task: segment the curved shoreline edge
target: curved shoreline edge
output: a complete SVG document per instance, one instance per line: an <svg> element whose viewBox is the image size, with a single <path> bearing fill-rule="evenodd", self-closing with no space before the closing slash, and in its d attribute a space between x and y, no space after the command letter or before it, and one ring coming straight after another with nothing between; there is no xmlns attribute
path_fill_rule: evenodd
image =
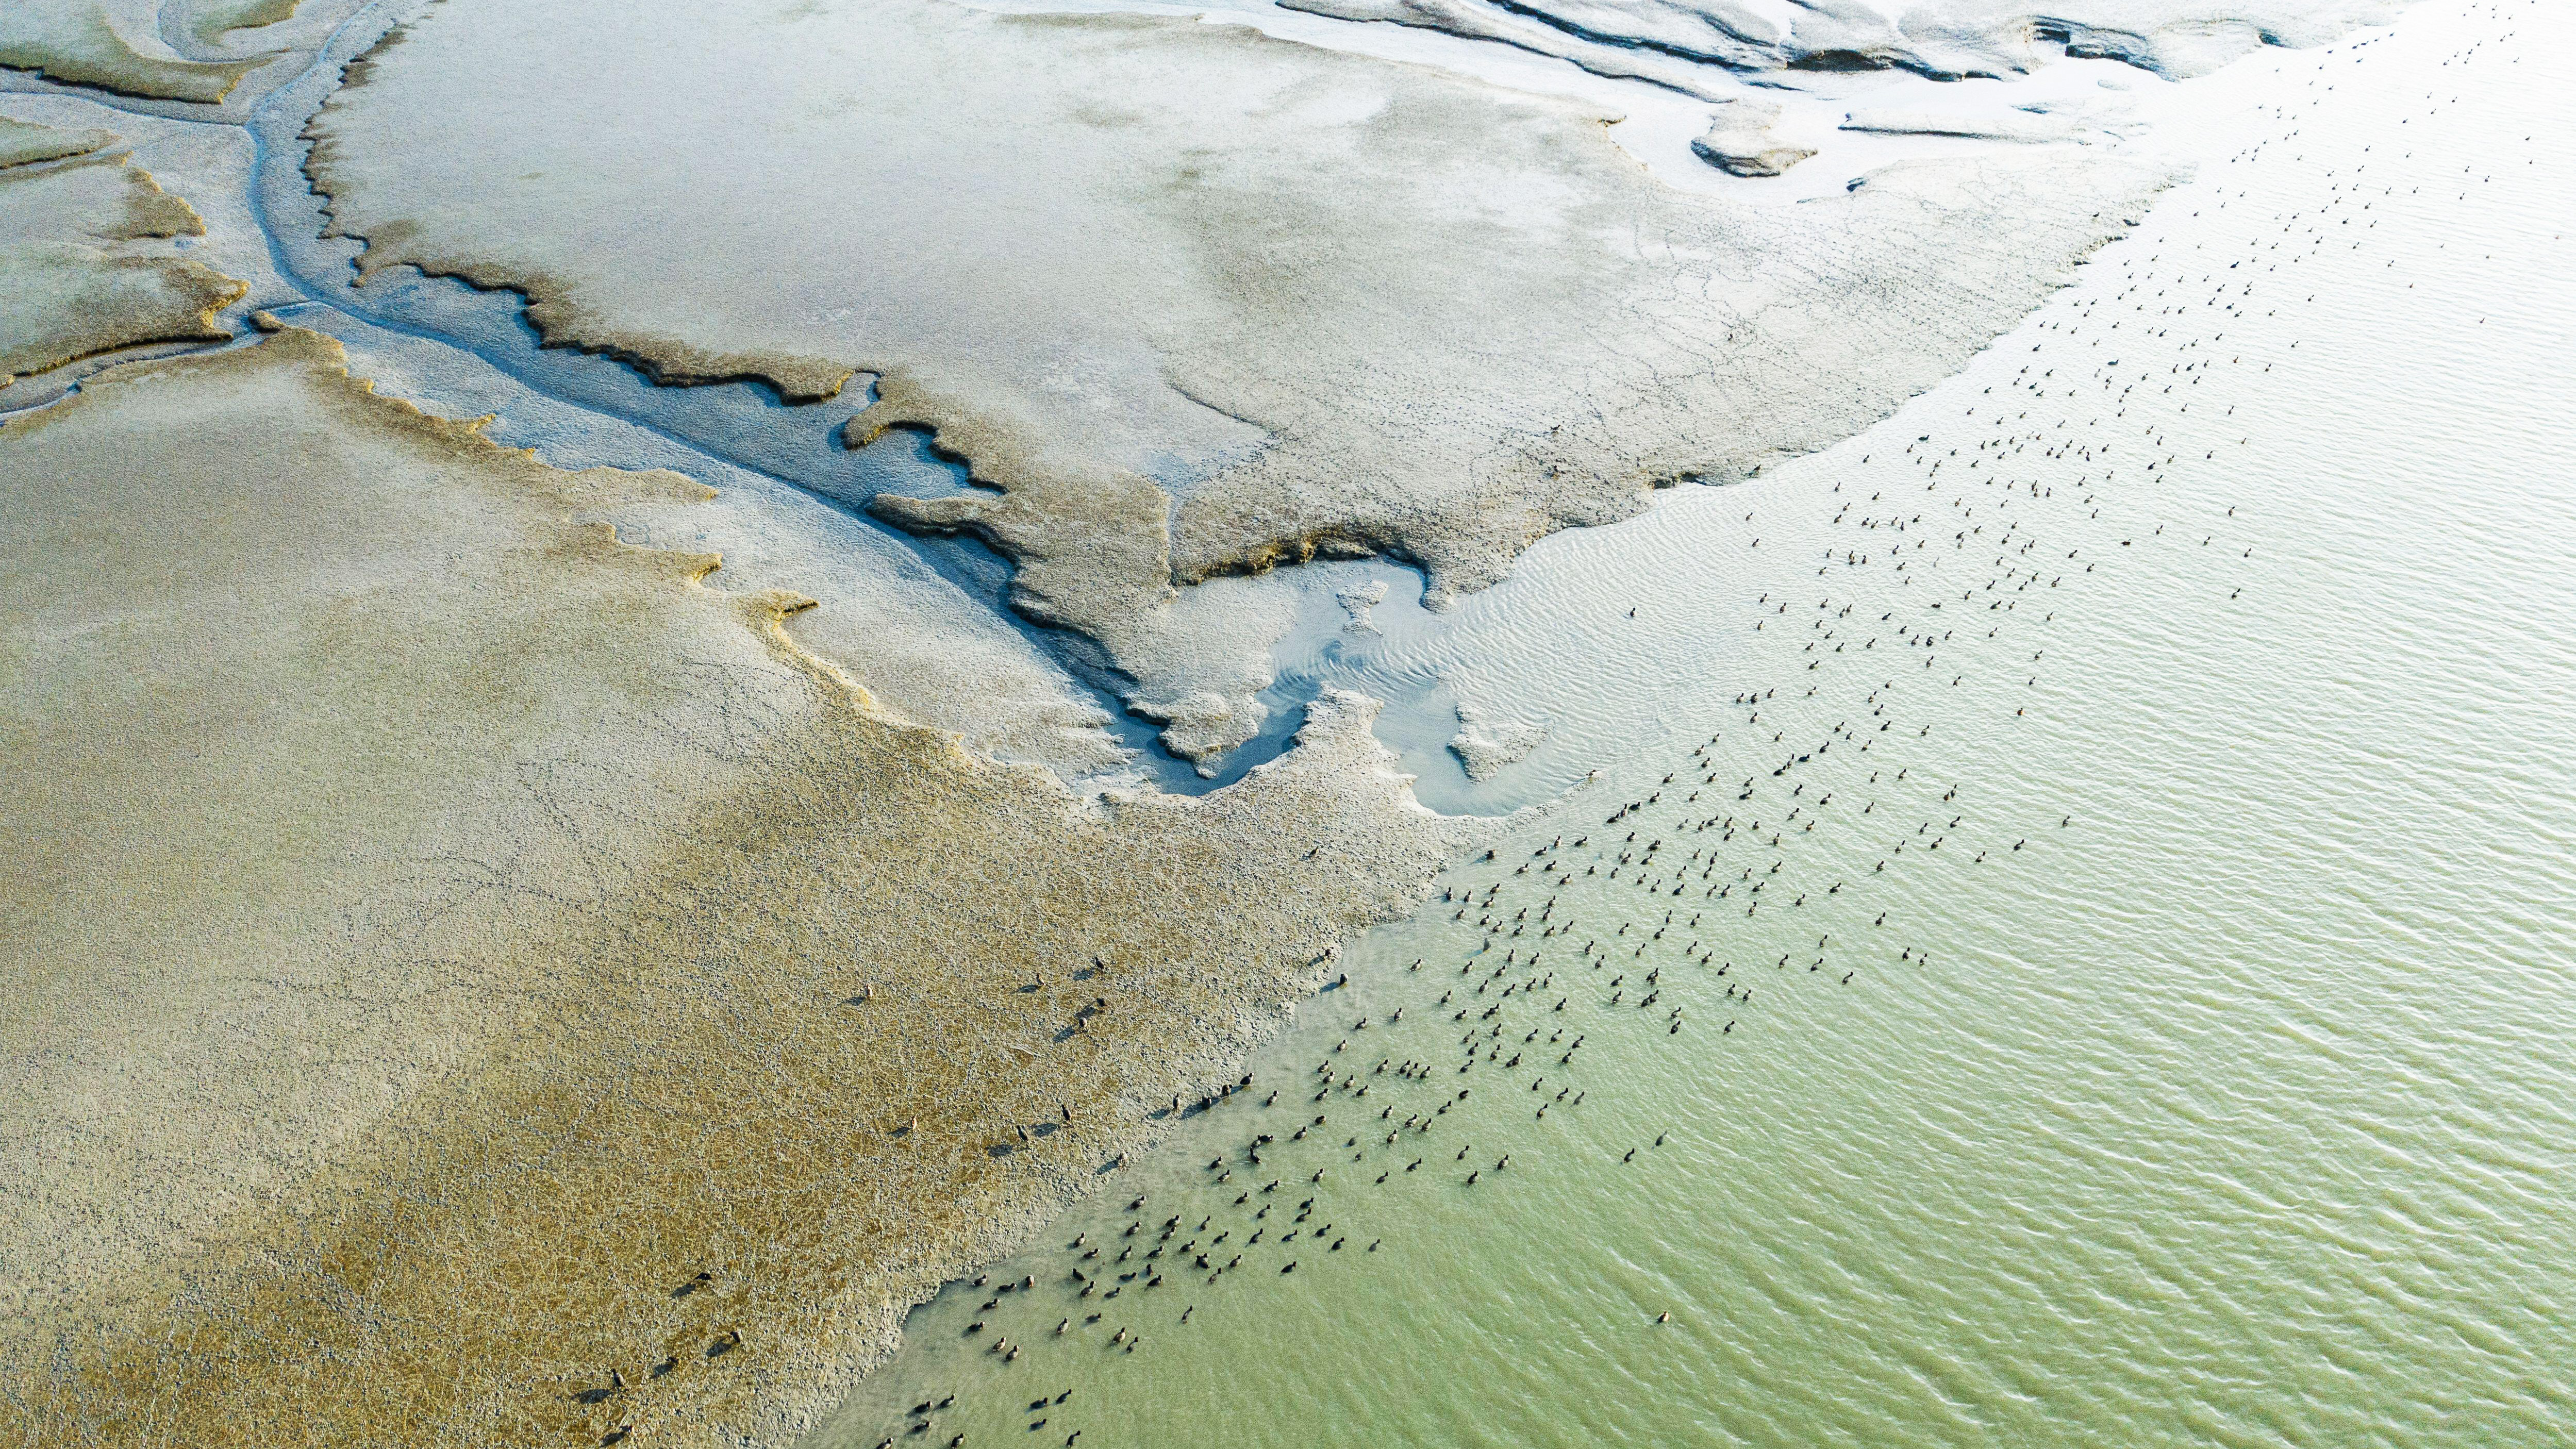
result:
<svg viewBox="0 0 2576 1449"><path fill-rule="evenodd" d="M33 1148L8 1166L10 1315L0 1419L28 1441L143 1442L184 1423L192 1443L503 1442L658 1425L693 1438L784 1444L893 1346L906 1307L1019 1239L1157 1133L1173 1102L1217 1091L1292 1004L1324 981L1337 940L1411 905L1441 862L1482 827L1422 811L1367 731L1370 701L1328 696L1286 757L1209 797L1127 796L1086 808L1043 772L972 756L948 736L892 720L785 634L792 598L727 599L698 584L715 559L629 548L598 517L625 498L690 496L678 475L564 474L349 380L335 343L291 328L253 348L103 372L63 405L0 429L0 479L30 507L0 537L12 674L10 851L32 870L2 971L29 1008L10 1024L8 1109ZM185 697L138 706L125 686L164 667ZM169 531L245 481L221 526Z"/></svg>

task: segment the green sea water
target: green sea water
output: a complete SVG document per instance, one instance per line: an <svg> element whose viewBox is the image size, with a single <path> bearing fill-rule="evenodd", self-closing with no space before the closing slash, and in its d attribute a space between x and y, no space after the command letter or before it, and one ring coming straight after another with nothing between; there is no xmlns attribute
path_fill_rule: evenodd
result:
<svg viewBox="0 0 2576 1449"><path fill-rule="evenodd" d="M2576 23L2544 6L2430 3L2362 44L2256 60L2213 99L2201 172L1968 371L1860 439L1737 488L1690 491L1630 524L1550 539L1484 607L1518 620L1532 658L1575 647L1661 700L1656 731L1599 745L1602 778L1442 881L1443 898L1354 945L1348 973L1253 1063L1253 1087L1197 1114L1019 1256L915 1312L903 1348L814 1442L1126 1445L2546 1445L2576 1442L2576 247ZM1620 634L1639 597L1658 622Z"/></svg>

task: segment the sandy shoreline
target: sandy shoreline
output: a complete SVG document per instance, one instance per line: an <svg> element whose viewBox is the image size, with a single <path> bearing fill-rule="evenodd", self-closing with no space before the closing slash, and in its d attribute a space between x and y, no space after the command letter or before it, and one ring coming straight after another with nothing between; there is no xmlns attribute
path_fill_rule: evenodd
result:
<svg viewBox="0 0 2576 1449"><path fill-rule="evenodd" d="M717 525L704 480L660 469L565 471L488 440L441 382L352 347L433 412L372 393L329 337L294 329L216 354L140 362L124 345L229 337L251 307L365 310L283 259L291 239L255 195L283 134L200 117L130 126L206 222L121 157L42 135L2 187L24 198L79 182L170 213L89 236L196 288L133 329L46 352L0 447L0 993L0 1115L0 1441L117 1444L795 1443L895 1348L907 1308L1014 1248L1238 1072L1254 1046L1335 975L1336 943L1413 908L1437 871L1494 826L1426 812L1371 730L1375 701L1326 688L1287 754L1206 797L1096 791L1124 752L1038 643L957 623L966 593L749 503ZM305 6L312 56L187 64L155 84L188 89L312 63L311 181L373 269L399 265L521 290L547 340L608 352L663 383L759 374L792 401L872 378L865 423L931 432L988 486L935 496L815 494L925 533L968 533L1006 557L1024 618L1085 633L1174 752L1207 763L1256 734L1288 606L1237 576L1344 554L1405 559L1445 598L1497 581L1544 534L1628 518L1676 480L1729 481L1847 435L1958 368L2114 236L2174 173L2149 153L1912 158L1795 206L1740 207L1658 179L1607 137L1608 110L1429 66L1161 18L1007 17L908 3L830 41L893 40L990 82L905 166L818 186L797 150L689 108L801 89L721 83L824 45L706 24L686 58L655 27L559 25L538 38L599 60L595 96L527 84L545 48L484 40L540 19L461 0L371 40L341 86L321 60L360 5ZM1550 737L1508 699L1455 707L1459 759L1491 775ZM1139 115L1096 111L1083 67L1032 114L1022 71L1054 76L1068 44L1131 90ZM667 155L614 124L616 84L662 101ZM810 155L844 162L887 128L855 101ZM1021 234L959 198L1018 197L1026 255L977 256L962 241ZM1192 86L1211 74L1276 101L1208 120ZM995 126L1064 152L979 171ZM905 102L915 73L893 64L875 103ZM602 195L636 212L589 235ZM630 163L664 189L619 196ZM853 213L914 224L856 236Z"/></svg>
<svg viewBox="0 0 2576 1449"><path fill-rule="evenodd" d="M29 1129L8 1164L7 1277L19 1283L0 1410L29 1441L250 1443L503 1442L651 1426L701 1441L784 1442L892 1345L905 1306L1015 1241L1153 1134L1172 1097L1211 1091L1290 1004L1326 978L1328 945L1407 904L1467 828L1420 810L1366 732L1366 701L1328 699L1289 758L1201 801L1152 796L1085 809L1041 771L995 764L887 716L780 627L794 600L729 601L696 585L713 559L624 548L583 516L622 495L687 489L674 475L562 474L345 381L333 343L293 331L251 350L104 373L77 399L0 431L0 478L22 500L49 481L124 501L67 530L68 502L5 534L11 696L12 857L58 867L20 875L5 973L19 998L50 1003L13 1020L6 1110ZM174 711L138 710L114 688L236 608L271 625L227 644L224 674ZM467 486L470 517L380 532L354 557L335 528L417 486L384 465L429 469L442 508ZM426 675L465 683L490 710L475 738L385 740ZM366 453L338 492L242 445L279 429ZM327 696L353 688L244 751L232 736L263 694L301 686ZM169 840L143 849L108 822L159 809ZM547 719L576 726L514 735L542 680ZM171 516L204 510L223 525L166 532ZM162 735L151 770L116 747ZM224 500L209 485L283 472Z"/></svg>

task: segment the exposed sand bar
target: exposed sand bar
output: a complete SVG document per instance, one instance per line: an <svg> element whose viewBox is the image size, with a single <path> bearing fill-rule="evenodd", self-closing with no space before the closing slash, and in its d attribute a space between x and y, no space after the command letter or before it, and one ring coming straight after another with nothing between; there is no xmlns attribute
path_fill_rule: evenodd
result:
<svg viewBox="0 0 2576 1449"><path fill-rule="evenodd" d="M1175 596L1208 577L1337 555L1384 554L1420 563L1434 604L1495 581L1540 536L1631 516L1664 484L1740 479L1767 461L1834 443L1949 373L2058 284L2169 175L2149 158L2074 146L1890 167L1852 193L1763 208L1664 185L1607 136L1608 110L1195 19L1122 15L1000 15L932 0L793 10L722 3L448 0L375 49L313 120L311 173L372 271L402 265L523 290L548 341L618 353L674 383L758 374L797 398L875 379L854 442L896 425L933 431L990 489L872 504L903 527L981 537L1015 562L1012 601L1027 616L1089 635L1184 754L1221 754L1259 727L1264 639L1230 639Z"/></svg>
<svg viewBox="0 0 2576 1449"><path fill-rule="evenodd" d="M0 1116L0 1441L223 1444L596 1442L628 1425L670 1443L782 1443L892 1343L904 1306L1016 1238L1152 1133L1173 1098L1210 1091L1289 1004L1329 975L1328 945L1404 904L1466 828L1422 812L1365 729L1368 701L1329 695L1283 760L1201 800L1150 795L1086 807L1041 772L996 764L895 719L788 636L792 597L729 598L699 584L716 559L621 545L603 515L705 494L677 473L559 472L346 379L335 343L291 330L252 349L117 369L0 434L0 985Z"/></svg>

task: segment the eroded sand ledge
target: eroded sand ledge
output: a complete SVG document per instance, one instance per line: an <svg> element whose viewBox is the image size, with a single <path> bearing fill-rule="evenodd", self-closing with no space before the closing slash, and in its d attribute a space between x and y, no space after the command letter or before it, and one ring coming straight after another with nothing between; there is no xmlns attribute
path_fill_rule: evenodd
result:
<svg viewBox="0 0 2576 1449"><path fill-rule="evenodd" d="M1325 971L1324 947L1409 901L1468 828L1422 811L1366 730L1368 701L1328 697L1288 756L1222 792L1082 806L1042 772L998 765L887 716L787 637L792 598L730 599L699 586L714 558L625 547L595 515L628 500L705 496L678 474L562 473L347 379L336 343L293 330L250 349L104 372L76 397L0 430L0 851L11 859L0 944L11 1146L0 1172L0 1436L15 1442L250 1444L592 1442L628 1425L674 1443L784 1443L893 1341L904 1306L1016 1238L1152 1133L1174 1094L1197 1097Z"/></svg>
<svg viewBox="0 0 2576 1449"><path fill-rule="evenodd" d="M1633 76L1694 94L1693 73L1897 69L1941 80L2011 75L2044 65L2051 44L2070 56L2111 59L2177 78L2205 74L2262 45L2320 45L2357 25L2382 21L2395 10L2394 0L1988 0L1803 0L1762 13L1738 0L1516 0L1494 6L1446 0L1281 0L1287 7L1349 20L1398 24L1506 44L1565 59L1606 76Z"/></svg>
<svg viewBox="0 0 2576 1449"><path fill-rule="evenodd" d="M979 535L1015 561L1014 605L1099 642L1145 712L1181 722L1187 753L1226 750L1257 727L1259 675L1217 678L1171 601L1190 582L1328 555L1393 554L1426 569L1432 605L1500 578L1520 552L1551 531L1630 517L1660 485L1739 479L1767 460L1834 443L1950 373L2057 284L2168 178L2156 165L2068 148L1889 168L1853 194L1768 209L1663 186L1608 137L1600 112L1439 72L1167 16L993 14L933 0L782 13L729 0L570 0L544 7L448 0L378 48L313 120L310 173L372 270L400 264L523 290L548 341L628 355L669 380L760 372L793 396L827 392L855 369L876 383L852 441L898 426L927 429L991 488L932 500L879 496L875 511L906 528Z"/></svg>

